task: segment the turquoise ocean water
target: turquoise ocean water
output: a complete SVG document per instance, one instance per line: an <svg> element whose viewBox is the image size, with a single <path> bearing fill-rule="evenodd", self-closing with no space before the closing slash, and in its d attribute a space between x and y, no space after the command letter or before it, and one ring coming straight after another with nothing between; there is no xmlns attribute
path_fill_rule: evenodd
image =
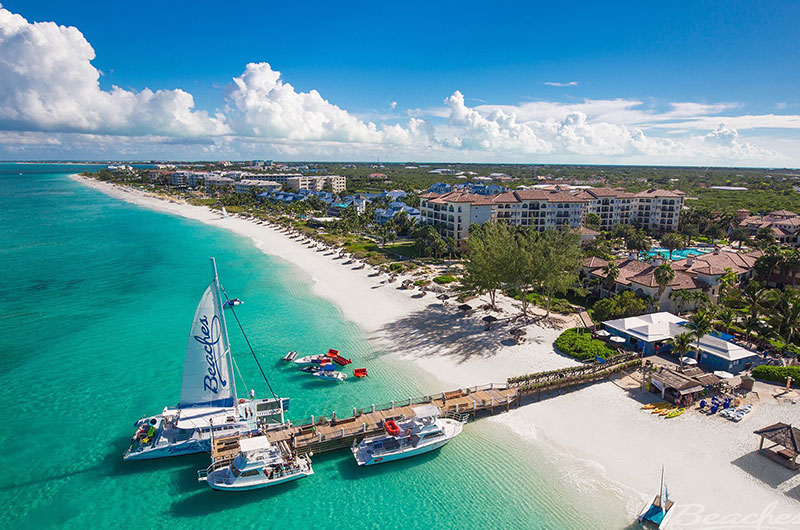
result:
<svg viewBox="0 0 800 530"><path fill-rule="evenodd" d="M336 307L310 293L309 282L290 265L261 253L247 240L217 228L136 207L87 188L66 177L87 166L0 164L0 367L5 405L0 440L0 524L4 528L382 528L388 525L409 528L616 528L626 519L621 500L570 480L545 448L524 441L485 420L467 425L465 433L438 453L367 469L357 468L348 452L315 457L315 476L286 485L244 493L219 493L197 483L196 470L208 466L207 454L136 463L121 461L136 419L178 402L185 342L195 307L210 278L208 256L217 257L221 280L228 294L245 300L238 313L276 391L293 399L289 417L298 419L335 410L347 416L351 407L437 390L436 383L375 352L352 323L344 321ZM367 380L334 384L308 377L278 361L287 350L315 353L334 346L371 372ZM233 321L229 323L233 345L247 387L264 396L265 387Z"/></svg>

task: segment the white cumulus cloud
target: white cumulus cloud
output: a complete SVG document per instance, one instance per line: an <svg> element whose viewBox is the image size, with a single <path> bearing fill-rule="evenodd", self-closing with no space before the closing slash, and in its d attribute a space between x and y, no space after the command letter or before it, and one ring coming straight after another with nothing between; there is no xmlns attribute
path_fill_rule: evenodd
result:
<svg viewBox="0 0 800 530"><path fill-rule="evenodd" d="M100 73L91 63L95 56L94 50L77 28L60 26L52 22L31 23L19 15L0 8L0 128L8 130L31 130L97 132L123 134L158 134L181 135L220 134L228 131L222 120L203 111L195 111L192 95L182 90L145 90L134 92L117 87L109 91L102 90L99 85Z"/></svg>

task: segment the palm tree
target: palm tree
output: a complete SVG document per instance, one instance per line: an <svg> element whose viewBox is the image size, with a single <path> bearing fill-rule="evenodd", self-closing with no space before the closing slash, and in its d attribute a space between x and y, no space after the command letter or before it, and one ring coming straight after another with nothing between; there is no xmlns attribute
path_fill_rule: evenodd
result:
<svg viewBox="0 0 800 530"><path fill-rule="evenodd" d="M714 319L714 311L710 309L700 309L689 319L694 328L692 334L696 340L696 349L699 354L700 348L700 342L703 337L713 329Z"/></svg>
<svg viewBox="0 0 800 530"><path fill-rule="evenodd" d="M746 303L749 313L759 318L762 313L767 297L768 290L763 287L759 282L754 281L749 283L742 293L744 302Z"/></svg>
<svg viewBox="0 0 800 530"><path fill-rule="evenodd" d="M742 322L744 328L747 341L750 341L751 336L754 331L758 330L761 325L761 321L759 315L750 313L745 316Z"/></svg>
<svg viewBox="0 0 800 530"><path fill-rule="evenodd" d="M672 260L672 254L674 250L683 248L684 242L683 237L679 234L675 232L667 232L661 236L660 242L663 247L669 249L669 259Z"/></svg>
<svg viewBox="0 0 800 530"><path fill-rule="evenodd" d="M672 344L673 351L678 355L681 368L683 368L683 359L688 353L692 351L692 345L694 338L692 332L678 334L668 341Z"/></svg>
<svg viewBox="0 0 800 530"><path fill-rule="evenodd" d="M657 302L660 307L660 301L664 291L669 284L675 279L675 272L670 265L671 264L664 262L653 270L654 279L658 285L658 291Z"/></svg>
<svg viewBox="0 0 800 530"><path fill-rule="evenodd" d="M613 260L611 260L603 267L603 271L606 275L604 282L606 289L610 294L614 287L615 280L619 277L620 269Z"/></svg>
<svg viewBox="0 0 800 530"><path fill-rule="evenodd" d="M737 319L737 315L735 311L728 307L720 307L716 313L716 323L721 326L722 326L726 333L729 333L731 326L735 323Z"/></svg>

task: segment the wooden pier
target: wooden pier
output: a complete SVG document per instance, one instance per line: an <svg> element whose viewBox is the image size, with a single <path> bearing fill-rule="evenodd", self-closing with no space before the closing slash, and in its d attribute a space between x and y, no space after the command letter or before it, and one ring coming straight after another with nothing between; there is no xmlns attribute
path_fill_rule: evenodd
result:
<svg viewBox="0 0 800 530"><path fill-rule="evenodd" d="M470 417L475 418L480 414L494 414L498 412L509 411L512 405L518 406L523 395L541 397L542 392L569 390L607 378L618 372L641 365L641 359L635 354L619 355L603 363L597 363L511 378L505 383L484 385L370 406L361 409L353 408L352 413L344 417L333 412L327 416L312 417L306 420L291 422L264 432L271 443L278 444L284 452L295 451L299 454L313 453L317 454L349 448L354 442L384 431L384 421L414 418L413 408L420 405L433 404L440 408L443 417L456 418L465 421ZM238 436L215 439L212 445L212 466L217 467L228 463L239 453Z"/></svg>

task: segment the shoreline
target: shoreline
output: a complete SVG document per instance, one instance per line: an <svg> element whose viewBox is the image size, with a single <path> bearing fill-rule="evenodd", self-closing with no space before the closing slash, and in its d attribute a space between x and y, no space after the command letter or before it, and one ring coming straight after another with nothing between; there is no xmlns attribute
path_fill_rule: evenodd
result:
<svg viewBox="0 0 800 530"><path fill-rule="evenodd" d="M670 490L679 506L702 505L707 513L726 515L730 513L758 514L775 501L775 513L800 513L800 475L784 478L784 469L754 453L759 441L751 431L777 421L790 422L800 411L795 405L768 403L772 398L766 395L741 425L692 413L672 422L639 411L638 390L630 393L613 380L527 405L484 421L501 424L525 440L542 442L568 461L565 470L578 487L589 485L624 499L633 521L641 506L657 491L660 464L665 464ZM478 313L468 318L457 316L453 306L446 307L433 296L413 298L414 291L397 290L403 276L395 284L385 283L385 276L371 276L373 269L354 270L341 260L310 249L268 224L259 224L234 216L224 218L209 208L164 200L146 192L73 174L70 178L109 196L147 208L218 226L250 239L260 251L287 262L309 279L311 292L335 304L345 318L355 323L379 352L411 363L442 384L463 387L504 380L510 376L578 364L553 351L553 342L561 330L528 325L528 343L511 346L506 329L485 332ZM515 309L507 298L501 304L507 314ZM785 525L772 528L800 528L800 520ZM675 527L700 528L705 526L693 524Z"/></svg>

